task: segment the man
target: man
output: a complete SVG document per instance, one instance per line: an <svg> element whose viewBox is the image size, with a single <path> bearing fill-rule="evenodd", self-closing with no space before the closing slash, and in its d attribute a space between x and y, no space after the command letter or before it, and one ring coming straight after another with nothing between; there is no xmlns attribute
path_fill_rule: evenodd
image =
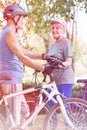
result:
<svg viewBox="0 0 87 130"><path fill-rule="evenodd" d="M51 68L49 66L48 68L34 62L33 61L31 58L36 59L42 59L42 56L44 56L40 54L36 54L32 52L30 52L28 51L23 48L22 47L19 42L17 35L18 30L21 29L22 29L23 21L24 18L28 16L27 12L21 7L16 5L8 5L5 9L3 15L4 19L6 20L7 24L2 30L0 42L0 78L4 80L1 86L2 86L2 91L4 94L8 94L20 91L22 90L22 86L23 70L23 64L28 65L26 66L31 67L34 69L38 71L46 71ZM21 115L19 112L21 109L22 115L25 119L26 118L29 116L29 108L27 104L23 95L16 97L12 100L14 101L9 101L10 103L10 108L13 113L16 124L20 125L20 119Z"/></svg>

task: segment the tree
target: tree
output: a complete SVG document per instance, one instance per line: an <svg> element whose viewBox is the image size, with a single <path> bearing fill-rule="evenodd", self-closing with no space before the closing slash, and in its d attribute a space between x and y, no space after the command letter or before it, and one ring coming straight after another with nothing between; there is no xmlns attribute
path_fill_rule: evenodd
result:
<svg viewBox="0 0 87 130"><path fill-rule="evenodd" d="M46 45L48 45L49 40L51 38L48 37L49 29L49 23L50 19L56 16L60 16L64 17L68 24L69 22L70 24L69 33L71 33L68 35L72 42L73 43L74 43L73 45L75 57L75 59L79 58L78 51L77 53L77 48L79 43L77 39L77 24L78 14L78 10L80 10L84 9L87 14L87 0L12 0L14 1L8 0L0 0L0 26L1 28L4 23L4 22L2 14L3 8L7 6L9 4L17 4L23 6L24 9L25 7L28 12L28 18L26 28L24 28L23 33L23 37L21 39L22 43L29 43L26 45L29 49L34 50L35 51L34 47L32 48L32 43L36 43L36 39L37 41L37 43L41 43L40 39L36 37L35 37L38 33L40 37L40 38L44 38L45 40ZM31 32L35 32L32 34L30 34L30 30L34 30ZM43 48L43 47L40 46L40 48ZM70 30L71 30L73 31L70 32ZM45 38L50 38L48 39ZM43 44L39 44L41 45ZM31 48L29 48L30 46ZM42 49L38 49L40 50ZM35 33L37 34L34 34ZM36 47L36 44L35 45Z"/></svg>
<svg viewBox="0 0 87 130"><path fill-rule="evenodd" d="M70 35L70 31L68 32L67 33L68 38L70 38L73 44L74 42L74 38L75 40L74 36L77 35L77 24L78 14L78 10L80 10L84 8L86 13L87 11L87 4L86 0L16 0L12 1L8 0L1 0L0 4L0 8L2 9L8 4L16 4L21 5L26 8L27 8L28 13L29 15L26 27L27 29L27 31L33 30L34 32L38 34L42 37L44 38L48 36L45 35L48 35L50 27L49 29L49 23L50 19L56 16L57 16L61 15L60 16L64 17L67 22L71 23L69 29L73 31L72 32ZM0 19L0 24L2 27L2 22L3 24L1 17Z"/></svg>
<svg viewBox="0 0 87 130"><path fill-rule="evenodd" d="M49 20L54 17L60 15L65 18L66 21L71 21L69 20L74 19L75 15L76 11L75 13L77 6L80 9L85 8L85 9L87 13L87 4L86 0L16 0L12 1L8 0L1 0L0 4L0 8L4 8L6 5L11 4L20 4L18 5L22 4L24 8L27 4L27 9L29 13L29 18L27 23L27 27L29 30L32 29L37 33L42 36L44 35L42 34L49 32Z"/></svg>
<svg viewBox="0 0 87 130"><path fill-rule="evenodd" d="M70 17L71 7L73 1L71 0L68 2L67 2L63 0L57 0L59 1L55 0L56 1L52 0L41 0L43 1L39 0L38 1L36 0L26 0L26 2L29 14L29 23L28 27L30 28L30 27L34 28L35 32L39 33L40 35L43 29L44 32L44 29L46 33L47 32L49 31L49 20L54 17L60 15L63 17L65 17L66 20L70 20L71 16Z"/></svg>

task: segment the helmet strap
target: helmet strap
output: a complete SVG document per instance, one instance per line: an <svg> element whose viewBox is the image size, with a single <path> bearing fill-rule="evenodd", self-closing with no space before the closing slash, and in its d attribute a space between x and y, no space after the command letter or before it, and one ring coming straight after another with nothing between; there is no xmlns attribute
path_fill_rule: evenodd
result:
<svg viewBox="0 0 87 130"><path fill-rule="evenodd" d="M16 22L13 17L13 20L16 27L16 32L18 32L18 30L17 26L18 22L20 19L21 15L20 14Z"/></svg>

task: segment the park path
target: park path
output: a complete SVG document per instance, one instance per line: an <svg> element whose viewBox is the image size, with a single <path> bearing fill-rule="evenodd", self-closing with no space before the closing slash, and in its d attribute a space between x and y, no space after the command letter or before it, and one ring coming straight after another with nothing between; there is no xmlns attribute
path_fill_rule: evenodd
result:
<svg viewBox="0 0 87 130"><path fill-rule="evenodd" d="M29 130L43 130L43 125L44 119L44 115L37 115L39 116L35 119L34 123L33 121L29 127Z"/></svg>
<svg viewBox="0 0 87 130"><path fill-rule="evenodd" d="M43 130L43 126L44 118L46 116L42 115L38 115L38 116L32 125L30 125L28 130ZM65 127L64 123L59 120L58 123L58 128L56 129L61 130L72 130L69 128Z"/></svg>

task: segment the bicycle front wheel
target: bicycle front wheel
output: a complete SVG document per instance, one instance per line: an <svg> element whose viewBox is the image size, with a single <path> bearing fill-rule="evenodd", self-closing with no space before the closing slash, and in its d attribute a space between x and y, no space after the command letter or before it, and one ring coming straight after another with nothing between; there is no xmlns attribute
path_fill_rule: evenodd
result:
<svg viewBox="0 0 87 130"><path fill-rule="evenodd" d="M72 122L74 126L74 130L87 130L87 102L81 99L77 98L70 98L72 99L67 99L64 101L64 105L68 116L71 121ZM47 115L44 121L43 130L71 130L70 126L69 125L66 121L66 120L61 112L59 104L55 104L51 109Z"/></svg>

